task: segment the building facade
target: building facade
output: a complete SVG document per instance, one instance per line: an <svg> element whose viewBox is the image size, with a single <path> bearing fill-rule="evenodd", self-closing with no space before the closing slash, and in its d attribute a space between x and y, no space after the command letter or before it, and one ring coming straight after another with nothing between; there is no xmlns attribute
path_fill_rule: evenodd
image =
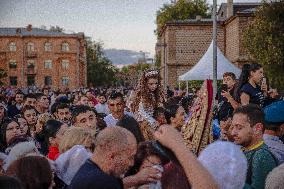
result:
<svg viewBox="0 0 284 189"><path fill-rule="evenodd" d="M159 34L156 46L156 53L160 55L161 63L161 75L164 81L164 85L168 85L174 88L177 84L178 76L184 74L198 62L207 50L212 40L213 23L212 19L202 19L199 15L195 19L191 19L179 21L180 20L169 22L165 25ZM219 9L217 17L217 45L226 57L233 63L240 67L245 63L250 62L252 59L246 51L243 45L242 40L243 33L247 26L254 18L253 14L256 8L261 3L233 3L232 0L228 0L228 3L222 3Z"/></svg>
<svg viewBox="0 0 284 189"><path fill-rule="evenodd" d="M5 81L6 85L14 86L18 87L37 86L39 87L48 86L55 88L67 88L74 89L82 86L86 86L87 82L86 44L84 35L83 33L71 34L66 34L62 32L43 30L45 29L33 28L30 24L25 28L0 28L0 67L6 71L8 76Z"/></svg>

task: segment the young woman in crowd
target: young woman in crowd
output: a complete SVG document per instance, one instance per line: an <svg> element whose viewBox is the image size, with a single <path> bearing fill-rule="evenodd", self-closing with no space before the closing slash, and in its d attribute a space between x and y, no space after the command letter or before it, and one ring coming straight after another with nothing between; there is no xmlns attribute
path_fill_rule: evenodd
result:
<svg viewBox="0 0 284 189"><path fill-rule="evenodd" d="M16 115L14 118L16 119L20 126L20 135L23 136L31 137L30 131L30 127L29 129L26 119L19 114L20 115Z"/></svg>
<svg viewBox="0 0 284 189"><path fill-rule="evenodd" d="M60 141L68 127L67 125L59 121L55 120L48 120L45 125L43 129L42 133L45 139L43 144L44 144L45 148L47 146L48 148L48 152L47 156L49 159L54 160L58 157L60 153L58 148Z"/></svg>
<svg viewBox="0 0 284 189"><path fill-rule="evenodd" d="M16 137L20 136L21 132L20 130L20 126L18 122L16 120L12 119L6 119L3 123L1 128L0 149L1 152L5 152L5 151L7 148L12 142Z"/></svg>
<svg viewBox="0 0 284 189"><path fill-rule="evenodd" d="M165 116L167 123L168 124L169 124L180 131L181 127L185 124L185 112L184 108L180 105L179 105L173 104L175 105L167 105L165 108Z"/></svg>
<svg viewBox="0 0 284 189"><path fill-rule="evenodd" d="M28 126L30 130L31 136L34 137L36 132L36 126L35 128L37 121L37 113L36 109L33 106L27 105L22 109L22 116L26 119Z"/></svg>
<svg viewBox="0 0 284 189"><path fill-rule="evenodd" d="M133 175L137 173L143 169L153 168L158 170L160 177L162 176L163 168L163 167L169 160L164 156L156 149L151 141L144 141L146 142L141 142L138 146L137 152L135 156L134 166L133 166L131 170L128 174ZM162 187L161 182L157 181L159 182L154 182L149 184L145 184L138 187L134 189L161 189Z"/></svg>
<svg viewBox="0 0 284 189"><path fill-rule="evenodd" d="M267 84L264 78L264 73L263 68L260 64L254 63L252 64L247 64L243 65L243 67L242 72L240 76L238 85L236 89L235 95L237 100L239 101L241 105L254 104L258 105L262 107L264 106L266 97L267 95L268 87L267 89Z"/></svg>
<svg viewBox="0 0 284 189"><path fill-rule="evenodd" d="M163 88L161 84L161 80L159 72L156 70L151 69L144 72L140 79L132 97L130 104L130 108L132 112L135 116L137 120L140 124L141 130L144 136L145 140L149 140L153 139L153 131L158 128L158 124L153 117L154 109L158 107L163 107L163 103L165 102L165 96L164 98Z"/></svg>

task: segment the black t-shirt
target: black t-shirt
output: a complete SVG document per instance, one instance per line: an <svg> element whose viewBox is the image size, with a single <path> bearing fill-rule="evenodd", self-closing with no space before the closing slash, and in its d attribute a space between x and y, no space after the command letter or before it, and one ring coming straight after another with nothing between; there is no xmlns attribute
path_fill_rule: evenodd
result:
<svg viewBox="0 0 284 189"><path fill-rule="evenodd" d="M109 175L103 172L94 162L89 159L83 164L72 180L70 186L69 184L68 189L123 189L123 185L122 180Z"/></svg>
<svg viewBox="0 0 284 189"><path fill-rule="evenodd" d="M261 88L257 85L255 89L250 83L246 83L248 84L243 85L240 91L242 94L243 92L250 96L250 100L249 103L251 104L255 104L261 106L259 107L263 107L265 102L265 97L262 91L261 92Z"/></svg>
<svg viewBox="0 0 284 189"><path fill-rule="evenodd" d="M222 89L219 89L217 95L218 104L217 117L219 121L224 120L225 120L230 117L232 117L234 110L234 109L231 104L232 103L228 102L227 98L226 98L221 95ZM234 88L229 91L229 92L232 97L234 96Z"/></svg>
<svg viewBox="0 0 284 189"><path fill-rule="evenodd" d="M9 106L8 107L8 112L7 110L8 117L12 118L16 115L21 114L21 110L18 109L16 105L11 105Z"/></svg>
<svg viewBox="0 0 284 189"><path fill-rule="evenodd" d="M139 143L143 141L144 141L144 139L142 133L140 129L139 124L134 118L130 116L125 114L123 118L122 119L118 121L116 125L124 128L130 131L135 137L137 141L137 143Z"/></svg>

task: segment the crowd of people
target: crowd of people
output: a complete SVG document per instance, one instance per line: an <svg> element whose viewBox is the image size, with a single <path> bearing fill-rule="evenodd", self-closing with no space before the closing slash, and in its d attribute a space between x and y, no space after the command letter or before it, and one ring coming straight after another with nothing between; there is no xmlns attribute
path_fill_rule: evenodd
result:
<svg viewBox="0 0 284 189"><path fill-rule="evenodd" d="M264 77L264 71L261 65L254 63L244 65L240 77L230 72L224 73L222 83L215 98L218 103L214 106L213 100L212 85L211 81L205 81L202 87L192 93L188 93L179 89L164 91L159 71L154 69L144 71L135 89L127 88L82 88L74 90L53 90L47 87L23 89L8 87L0 87L0 169L0 188L31 189L92 189L190 189L275 189L284 188L284 98L269 86L268 78Z"/></svg>

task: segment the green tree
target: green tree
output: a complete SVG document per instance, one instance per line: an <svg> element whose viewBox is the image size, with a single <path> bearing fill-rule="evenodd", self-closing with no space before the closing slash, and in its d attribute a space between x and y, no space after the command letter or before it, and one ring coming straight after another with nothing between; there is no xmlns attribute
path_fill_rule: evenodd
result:
<svg viewBox="0 0 284 189"><path fill-rule="evenodd" d="M243 40L245 46L248 51L253 57L255 61L263 65L265 73L269 78L271 84L279 89L284 89L284 37L284 1L277 1L271 2L265 1L257 10L255 14L255 19L249 26L245 32Z"/></svg>
<svg viewBox="0 0 284 189"><path fill-rule="evenodd" d="M155 56L155 67L160 68L161 66L161 53L157 53Z"/></svg>
<svg viewBox="0 0 284 189"><path fill-rule="evenodd" d="M4 85L3 78L4 80L7 76L7 72L3 69L0 69L0 86Z"/></svg>
<svg viewBox="0 0 284 189"><path fill-rule="evenodd" d="M210 17L208 3L207 5L206 0L180 0L176 3L166 4L162 5L164 6L158 10L156 14L156 21L157 27L155 33L159 33L160 29L166 24L166 22L177 20L194 19L198 15L202 16L203 17Z"/></svg>
<svg viewBox="0 0 284 189"><path fill-rule="evenodd" d="M103 45L102 43L93 41L89 38L87 38L87 77L88 83L89 85L98 86L106 86L113 85L116 81L116 76L115 78L116 73L118 70L117 69L108 58L104 56L103 49Z"/></svg>

